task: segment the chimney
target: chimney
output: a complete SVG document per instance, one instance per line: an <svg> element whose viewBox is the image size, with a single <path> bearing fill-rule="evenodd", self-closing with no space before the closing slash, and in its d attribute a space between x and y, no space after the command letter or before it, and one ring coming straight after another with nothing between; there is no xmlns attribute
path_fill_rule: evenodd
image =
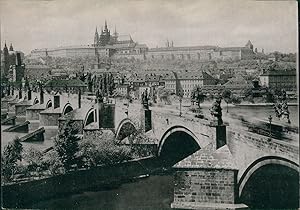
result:
<svg viewBox="0 0 300 210"><path fill-rule="evenodd" d="M59 95L55 95L54 98L54 109L60 107L60 96Z"/></svg>
<svg viewBox="0 0 300 210"><path fill-rule="evenodd" d="M78 108L81 108L81 90L79 86L78 93Z"/></svg>

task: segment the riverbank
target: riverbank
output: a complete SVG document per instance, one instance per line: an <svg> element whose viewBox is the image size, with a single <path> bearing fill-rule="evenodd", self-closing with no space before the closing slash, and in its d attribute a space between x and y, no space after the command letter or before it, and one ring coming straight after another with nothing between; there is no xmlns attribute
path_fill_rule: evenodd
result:
<svg viewBox="0 0 300 210"><path fill-rule="evenodd" d="M69 172L67 174L44 178L37 180L27 181L16 183L7 184L2 186L3 198L3 207L8 208L30 208L31 204L35 203L35 202L70 194L81 192L87 190L94 190L105 187L112 186L117 186L126 180L133 179L142 175L152 174L162 168L160 162L156 157L146 157L112 165L100 166L88 169L85 169Z"/></svg>

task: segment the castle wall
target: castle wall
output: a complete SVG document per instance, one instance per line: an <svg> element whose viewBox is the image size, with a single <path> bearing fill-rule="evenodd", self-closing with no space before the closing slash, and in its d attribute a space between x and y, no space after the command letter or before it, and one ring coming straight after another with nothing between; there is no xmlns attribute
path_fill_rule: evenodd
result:
<svg viewBox="0 0 300 210"><path fill-rule="evenodd" d="M182 60L197 60L206 61L211 59L212 57L213 50L203 50L195 49L197 50L192 49L184 50L171 50L173 49L167 50L160 50L158 49L154 51L148 51L146 55L146 59L149 60L155 59L164 60L173 60L177 59Z"/></svg>

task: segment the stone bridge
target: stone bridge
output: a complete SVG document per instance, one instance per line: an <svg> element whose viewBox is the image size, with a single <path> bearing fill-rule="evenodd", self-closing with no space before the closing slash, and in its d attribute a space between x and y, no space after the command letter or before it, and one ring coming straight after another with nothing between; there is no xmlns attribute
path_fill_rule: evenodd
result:
<svg viewBox="0 0 300 210"><path fill-rule="evenodd" d="M116 111L116 133L117 138L123 127L125 132L130 127L145 131L146 135L152 137L157 145L157 156L165 158L170 157L178 160L174 167L177 171L175 178L175 186L173 208L245 208L241 203L245 203L251 207L274 207L288 204L298 206L299 195L298 166L299 158L299 148L298 139L288 140L280 140L274 139L228 125L216 126L209 120L203 120L189 115L181 117L176 113L170 113L162 108L152 107L150 118L148 119L144 108L135 106L129 107L120 105ZM280 184L279 177L285 180L285 184ZM150 122L151 126L147 130L146 125ZM232 180L232 183L225 181ZM227 173L232 170L232 174ZM265 181L257 181L260 179ZM199 180L203 180L202 184Z"/></svg>
<svg viewBox="0 0 300 210"><path fill-rule="evenodd" d="M108 100L104 103L95 101L95 96L89 96L77 94L44 94L32 92L30 97L20 98L16 96L2 101L2 105L8 108L8 114L24 118L30 122L30 131L34 131L42 127L45 129L45 138L54 136L66 120L72 120L77 123L81 135L101 129L111 129L115 134L117 139L121 141L135 132L141 132L151 139L151 142L139 142L139 144L155 144L157 158L161 159L163 163L174 165L175 172L174 200L172 208L244 208L246 204L252 208L258 202L262 203L260 207L268 207L266 202L280 204L286 204L288 200L292 206L298 206L299 194L298 164L299 158L299 150L298 139L291 140L291 142L273 139L250 132L232 127L228 124L217 125L208 120L199 119L188 115L181 117L176 113L166 110L162 107L151 107L149 111L144 109L141 104L128 104L118 101ZM277 186L281 186L279 194ZM280 180L285 183L279 185ZM258 199L265 198L265 202Z"/></svg>

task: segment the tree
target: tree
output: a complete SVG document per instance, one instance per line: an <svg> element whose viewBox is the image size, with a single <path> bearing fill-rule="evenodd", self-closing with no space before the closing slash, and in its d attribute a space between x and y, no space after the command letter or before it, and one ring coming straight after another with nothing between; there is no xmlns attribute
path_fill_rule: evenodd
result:
<svg viewBox="0 0 300 210"><path fill-rule="evenodd" d="M85 137L79 144L79 154L82 160L85 167L94 167L100 164L112 164L122 162L122 161L131 159L131 151L129 147L117 145L115 140L114 142L114 137L113 133L99 131ZM99 141L95 141L96 138Z"/></svg>
<svg viewBox="0 0 300 210"><path fill-rule="evenodd" d="M249 102L254 103L254 96L252 88L247 88L242 91L245 99L247 99Z"/></svg>
<svg viewBox="0 0 300 210"><path fill-rule="evenodd" d="M165 104L171 104L170 97L172 93L172 92L164 88L160 89L159 88L158 93L160 101L164 101Z"/></svg>
<svg viewBox="0 0 300 210"><path fill-rule="evenodd" d="M20 162L22 159L22 155L21 155L23 148L22 144L20 142L19 138L15 138L12 142L8 142L10 143L4 148L3 155L1 156L2 170L3 171L1 171L5 181L10 181L12 178L17 167L17 163L18 159Z"/></svg>
<svg viewBox="0 0 300 210"><path fill-rule="evenodd" d="M241 102L241 98L235 95L232 95L231 100L232 103L235 104L240 104Z"/></svg>
<svg viewBox="0 0 300 210"><path fill-rule="evenodd" d="M33 171L38 172L43 170L44 169L43 165L43 153L40 151L32 147L31 147L22 154L23 158L27 163L28 164L27 167L29 171Z"/></svg>
<svg viewBox="0 0 300 210"><path fill-rule="evenodd" d="M27 77L25 77L25 85L24 85L26 90L29 90L30 89L30 85Z"/></svg>
<svg viewBox="0 0 300 210"><path fill-rule="evenodd" d="M275 94L273 90L269 88L269 90L268 88L265 94L265 102L268 103L274 103L276 99Z"/></svg>
<svg viewBox="0 0 300 210"><path fill-rule="evenodd" d="M222 92L222 96L227 105L227 114L228 112L228 103L230 103L231 102L232 94L230 90L226 89Z"/></svg>
<svg viewBox="0 0 300 210"><path fill-rule="evenodd" d="M54 143L55 143L54 148L58 155L63 165L66 170L70 170L73 166L79 163L79 160L76 153L79 151L78 143L79 137L76 136L77 132L78 133L77 129L73 129L73 124L71 121L67 121L63 128L60 132Z"/></svg>

